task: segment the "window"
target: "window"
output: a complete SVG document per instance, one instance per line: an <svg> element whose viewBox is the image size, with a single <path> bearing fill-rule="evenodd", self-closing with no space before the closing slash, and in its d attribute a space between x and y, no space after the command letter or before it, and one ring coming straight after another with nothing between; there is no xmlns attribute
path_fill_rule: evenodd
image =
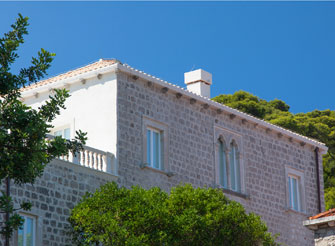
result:
<svg viewBox="0 0 335 246"><path fill-rule="evenodd" d="M232 194L243 197L247 197L247 194L245 194L244 183L244 173L243 162L241 162L241 158L242 136L229 130L216 126L215 129L215 136L216 142L215 153L215 164L216 184L219 188L223 188L223 191Z"/></svg>
<svg viewBox="0 0 335 246"><path fill-rule="evenodd" d="M21 215L24 219L25 220L23 226L18 231L18 246L35 246L35 242L36 232L35 233L36 227L36 220L34 217L25 215Z"/></svg>
<svg viewBox="0 0 335 246"><path fill-rule="evenodd" d="M299 211L301 210L300 201L299 181L300 180L296 177L289 175L288 178L289 196L289 207L294 210Z"/></svg>
<svg viewBox="0 0 335 246"><path fill-rule="evenodd" d="M161 142L161 132L152 128L147 128L147 164L151 167L159 169L162 169Z"/></svg>
<svg viewBox="0 0 335 246"><path fill-rule="evenodd" d="M223 142L221 141L219 141L219 182L222 187L227 188L228 188L228 182L227 169L226 152L226 148Z"/></svg>
<svg viewBox="0 0 335 246"><path fill-rule="evenodd" d="M64 138L65 139L70 140L70 128L65 128L63 129L59 129L61 130L54 131L53 135L56 136L60 136Z"/></svg>
<svg viewBox="0 0 335 246"><path fill-rule="evenodd" d="M240 166L237 148L236 144L233 141L230 146L229 161L230 172L231 188L233 190L239 192L241 191L241 187L240 170Z"/></svg>
<svg viewBox="0 0 335 246"><path fill-rule="evenodd" d="M167 175L173 175L169 171L169 157L167 153L169 153L168 144L168 126L165 124L156 120L149 118L146 116L142 116L142 133L143 139L142 146L143 160L140 164L140 168L146 168L144 167L152 168L154 171L166 174Z"/></svg>
<svg viewBox="0 0 335 246"><path fill-rule="evenodd" d="M305 198L304 179L304 175L301 171L285 166L286 179L287 201L287 205L288 209L294 210L296 211L303 212L305 209Z"/></svg>

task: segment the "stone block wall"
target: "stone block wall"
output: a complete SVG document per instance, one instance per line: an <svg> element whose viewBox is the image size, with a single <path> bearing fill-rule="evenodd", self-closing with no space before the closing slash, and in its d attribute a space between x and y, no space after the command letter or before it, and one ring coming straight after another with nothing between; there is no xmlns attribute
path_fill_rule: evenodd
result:
<svg viewBox="0 0 335 246"><path fill-rule="evenodd" d="M244 194L240 194L223 190L227 196L243 204L247 211L254 212L260 215L267 224L271 233L279 233L278 241L288 245L313 245L313 232L303 227L302 223L308 216L318 213L318 207L314 149L313 146L304 145L265 129L259 126L224 113L220 113L215 109L191 100L187 97L178 95L174 92L164 90L156 84L140 79L136 79L123 73L118 73L118 95L117 99L118 107L117 111L118 125L118 159L120 182L123 186L139 185L143 187L159 186L166 190L181 183L190 183L196 186L216 186L217 129L221 129L224 135L231 135L240 140L241 161L243 164ZM143 125L148 119L167 127L166 142L168 151L165 169L176 174L171 177L162 172L147 168L140 168L144 161ZM298 212L288 209L287 192L287 178L285 173L288 167L304 174L304 212ZM322 181L322 158L320 157L320 172ZM323 192L322 195L322 207L324 208Z"/></svg>
<svg viewBox="0 0 335 246"><path fill-rule="evenodd" d="M326 226L323 228L317 228L319 229L315 231L315 246L335 246L335 228L333 227Z"/></svg>
<svg viewBox="0 0 335 246"><path fill-rule="evenodd" d="M99 171L61 160L54 160L46 166L42 177L37 179L33 185L28 184L21 186L11 184L11 194L16 204L18 204L24 200L32 202L33 206L31 211L24 212L24 214L30 215L36 218L36 246L65 246L69 241L69 237L65 234L68 224L67 219L71 210L80 200L86 192L93 192L102 185L108 182L116 181L117 177L108 173ZM17 245L17 232L13 237L10 245ZM4 240L0 240L0 245L4 245Z"/></svg>

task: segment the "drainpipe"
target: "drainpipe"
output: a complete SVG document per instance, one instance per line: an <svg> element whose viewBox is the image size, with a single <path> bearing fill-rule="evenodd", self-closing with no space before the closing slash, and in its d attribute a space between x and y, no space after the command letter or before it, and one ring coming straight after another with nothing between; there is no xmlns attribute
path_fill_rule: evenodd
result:
<svg viewBox="0 0 335 246"><path fill-rule="evenodd" d="M320 183L319 166L319 149L317 146L314 151L315 151L315 155L316 169L317 186L318 198L318 207L319 213L323 212L321 210L321 200Z"/></svg>
<svg viewBox="0 0 335 246"><path fill-rule="evenodd" d="M8 176L6 179L6 195L9 196L10 196L10 179ZM7 235L6 234L5 241L5 246L9 246L9 241L10 237ZM9 219L10 215L8 210L6 213L6 215L5 220L7 224L9 221Z"/></svg>

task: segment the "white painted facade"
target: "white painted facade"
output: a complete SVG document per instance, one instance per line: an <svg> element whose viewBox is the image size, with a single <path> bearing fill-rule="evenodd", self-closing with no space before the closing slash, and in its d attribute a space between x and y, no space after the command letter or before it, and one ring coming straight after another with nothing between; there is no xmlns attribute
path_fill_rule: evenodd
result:
<svg viewBox="0 0 335 246"><path fill-rule="evenodd" d="M92 146L103 151L107 151L116 154L117 124L117 119L116 114L117 106L116 102L117 92L116 73L107 73L99 79L96 77L90 78L85 76L85 80L71 79L60 83L63 87L68 89L71 96L66 101L66 110L62 110L59 116L54 120L53 124L55 127L51 132L66 128L70 128L71 132L71 138L75 137L75 131L80 130L88 133L88 138L87 145ZM36 109L47 100L51 89L58 88L58 84L56 83L46 88L40 88L34 95L29 91L23 93L24 102Z"/></svg>

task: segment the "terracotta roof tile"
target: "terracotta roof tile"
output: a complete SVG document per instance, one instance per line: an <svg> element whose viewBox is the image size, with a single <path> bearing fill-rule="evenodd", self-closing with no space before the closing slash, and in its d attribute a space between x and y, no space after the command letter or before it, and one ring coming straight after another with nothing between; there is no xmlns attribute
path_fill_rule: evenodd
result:
<svg viewBox="0 0 335 246"><path fill-rule="evenodd" d="M309 217L309 220L317 219L325 217L334 216L335 214L335 208L331 209L327 211L323 212L313 216Z"/></svg>
<svg viewBox="0 0 335 246"><path fill-rule="evenodd" d="M59 80L65 79L81 74L91 71L99 69L119 62L118 60L114 59L100 59L99 61L92 63L82 67L76 68L78 69L71 70L67 72L38 82L30 85L22 89L21 91L25 91L28 90L49 84Z"/></svg>

